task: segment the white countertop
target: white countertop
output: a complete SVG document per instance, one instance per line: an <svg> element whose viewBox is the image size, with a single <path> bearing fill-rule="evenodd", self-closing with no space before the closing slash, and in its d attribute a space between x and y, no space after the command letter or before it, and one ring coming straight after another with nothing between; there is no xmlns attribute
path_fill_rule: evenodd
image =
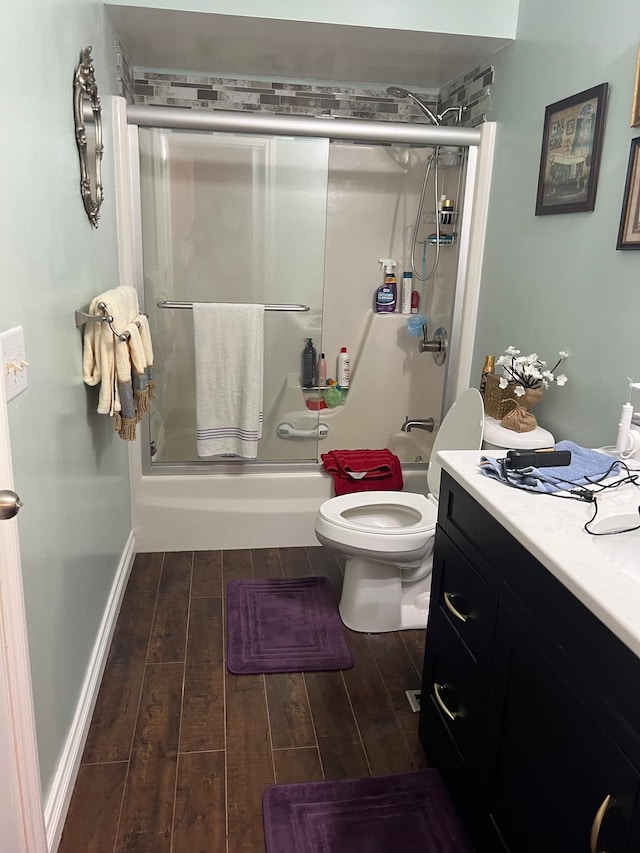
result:
<svg viewBox="0 0 640 853"><path fill-rule="evenodd" d="M624 643L640 657L640 530L611 536L591 536L582 527L593 516L594 504L573 500L563 500L549 495L531 492L507 486L481 473L478 462L482 454L476 451L443 451L437 455L441 465L478 502ZM637 513L640 502L640 489L630 483L598 496L598 519L619 513Z"/></svg>

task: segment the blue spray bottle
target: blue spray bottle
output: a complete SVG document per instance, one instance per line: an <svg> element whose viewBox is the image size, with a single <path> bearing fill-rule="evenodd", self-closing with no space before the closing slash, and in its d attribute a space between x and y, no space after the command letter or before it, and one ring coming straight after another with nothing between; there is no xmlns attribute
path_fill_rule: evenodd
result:
<svg viewBox="0 0 640 853"><path fill-rule="evenodd" d="M388 313L395 312L397 301L397 283L393 270L397 265L395 260L389 258L385 259L381 259L377 262L384 268L384 283L376 290L375 303L375 311L379 313Z"/></svg>

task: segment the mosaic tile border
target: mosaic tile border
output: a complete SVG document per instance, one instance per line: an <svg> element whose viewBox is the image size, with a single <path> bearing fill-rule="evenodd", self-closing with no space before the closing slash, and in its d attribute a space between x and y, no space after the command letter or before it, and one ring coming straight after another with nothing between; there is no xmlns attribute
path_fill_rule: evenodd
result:
<svg viewBox="0 0 640 853"><path fill-rule="evenodd" d="M120 39L116 36L115 41L116 71L117 79L120 91L120 95L129 103L135 103L134 82L134 78L133 71L128 61L125 48Z"/></svg>
<svg viewBox="0 0 640 853"><path fill-rule="evenodd" d="M258 111L282 114L313 116L328 116L388 121L429 122L411 100L391 97L384 89L315 84L291 81L247 80L190 74L178 74L150 71L136 67L134 78L135 103L149 105L178 106L206 109L220 109L240 111ZM420 93L429 108L435 111L437 103L437 92Z"/></svg>
<svg viewBox="0 0 640 853"><path fill-rule="evenodd" d="M138 104L238 111L257 111L281 114L316 116L320 115L381 121L428 123L428 119L410 99L390 96L385 89L315 84L309 82L250 80L186 73L161 72L129 66L123 44L116 39L117 70L122 94L128 102ZM433 113L442 112L449 107L464 105L461 126L473 127L486 121L491 107L491 86L496 76L493 65L483 64L457 77L436 93L416 90ZM452 115L444 124L455 123Z"/></svg>
<svg viewBox="0 0 640 853"><path fill-rule="evenodd" d="M462 118L462 126L474 127L486 121L491 107L491 95L490 88L495 79L495 66L483 64L455 78L440 90L438 106L439 112L443 112L448 107L464 104L465 108Z"/></svg>

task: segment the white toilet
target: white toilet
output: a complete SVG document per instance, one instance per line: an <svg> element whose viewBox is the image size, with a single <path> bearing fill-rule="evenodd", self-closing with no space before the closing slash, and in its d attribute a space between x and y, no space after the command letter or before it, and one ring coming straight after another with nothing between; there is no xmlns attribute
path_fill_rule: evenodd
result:
<svg viewBox="0 0 640 853"><path fill-rule="evenodd" d="M389 491L362 492L331 498L321 505L315 520L315 533L320 543L348 557L339 609L343 623L350 629L361 632L375 633L426 627L427 620L441 469L436 459L439 450L478 450L483 446L491 452L514 448L530 449L554 444L552 434L539 427L531 433L519 434L505 428L492 418L485 418L482 397L476 389L469 389L460 395L443 420L434 442L427 474L428 495ZM490 441L483 443L486 422Z"/></svg>

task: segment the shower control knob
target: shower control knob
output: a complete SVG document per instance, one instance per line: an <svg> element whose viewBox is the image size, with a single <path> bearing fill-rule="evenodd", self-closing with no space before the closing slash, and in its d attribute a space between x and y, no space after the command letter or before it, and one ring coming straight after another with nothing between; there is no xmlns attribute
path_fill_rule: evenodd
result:
<svg viewBox="0 0 640 853"><path fill-rule="evenodd" d="M448 337L445 329L441 327L437 329L432 340L428 339L427 325L423 325L423 338L419 343L418 347L420 353L429 352L433 353L434 359L439 366L445 363L448 344Z"/></svg>

